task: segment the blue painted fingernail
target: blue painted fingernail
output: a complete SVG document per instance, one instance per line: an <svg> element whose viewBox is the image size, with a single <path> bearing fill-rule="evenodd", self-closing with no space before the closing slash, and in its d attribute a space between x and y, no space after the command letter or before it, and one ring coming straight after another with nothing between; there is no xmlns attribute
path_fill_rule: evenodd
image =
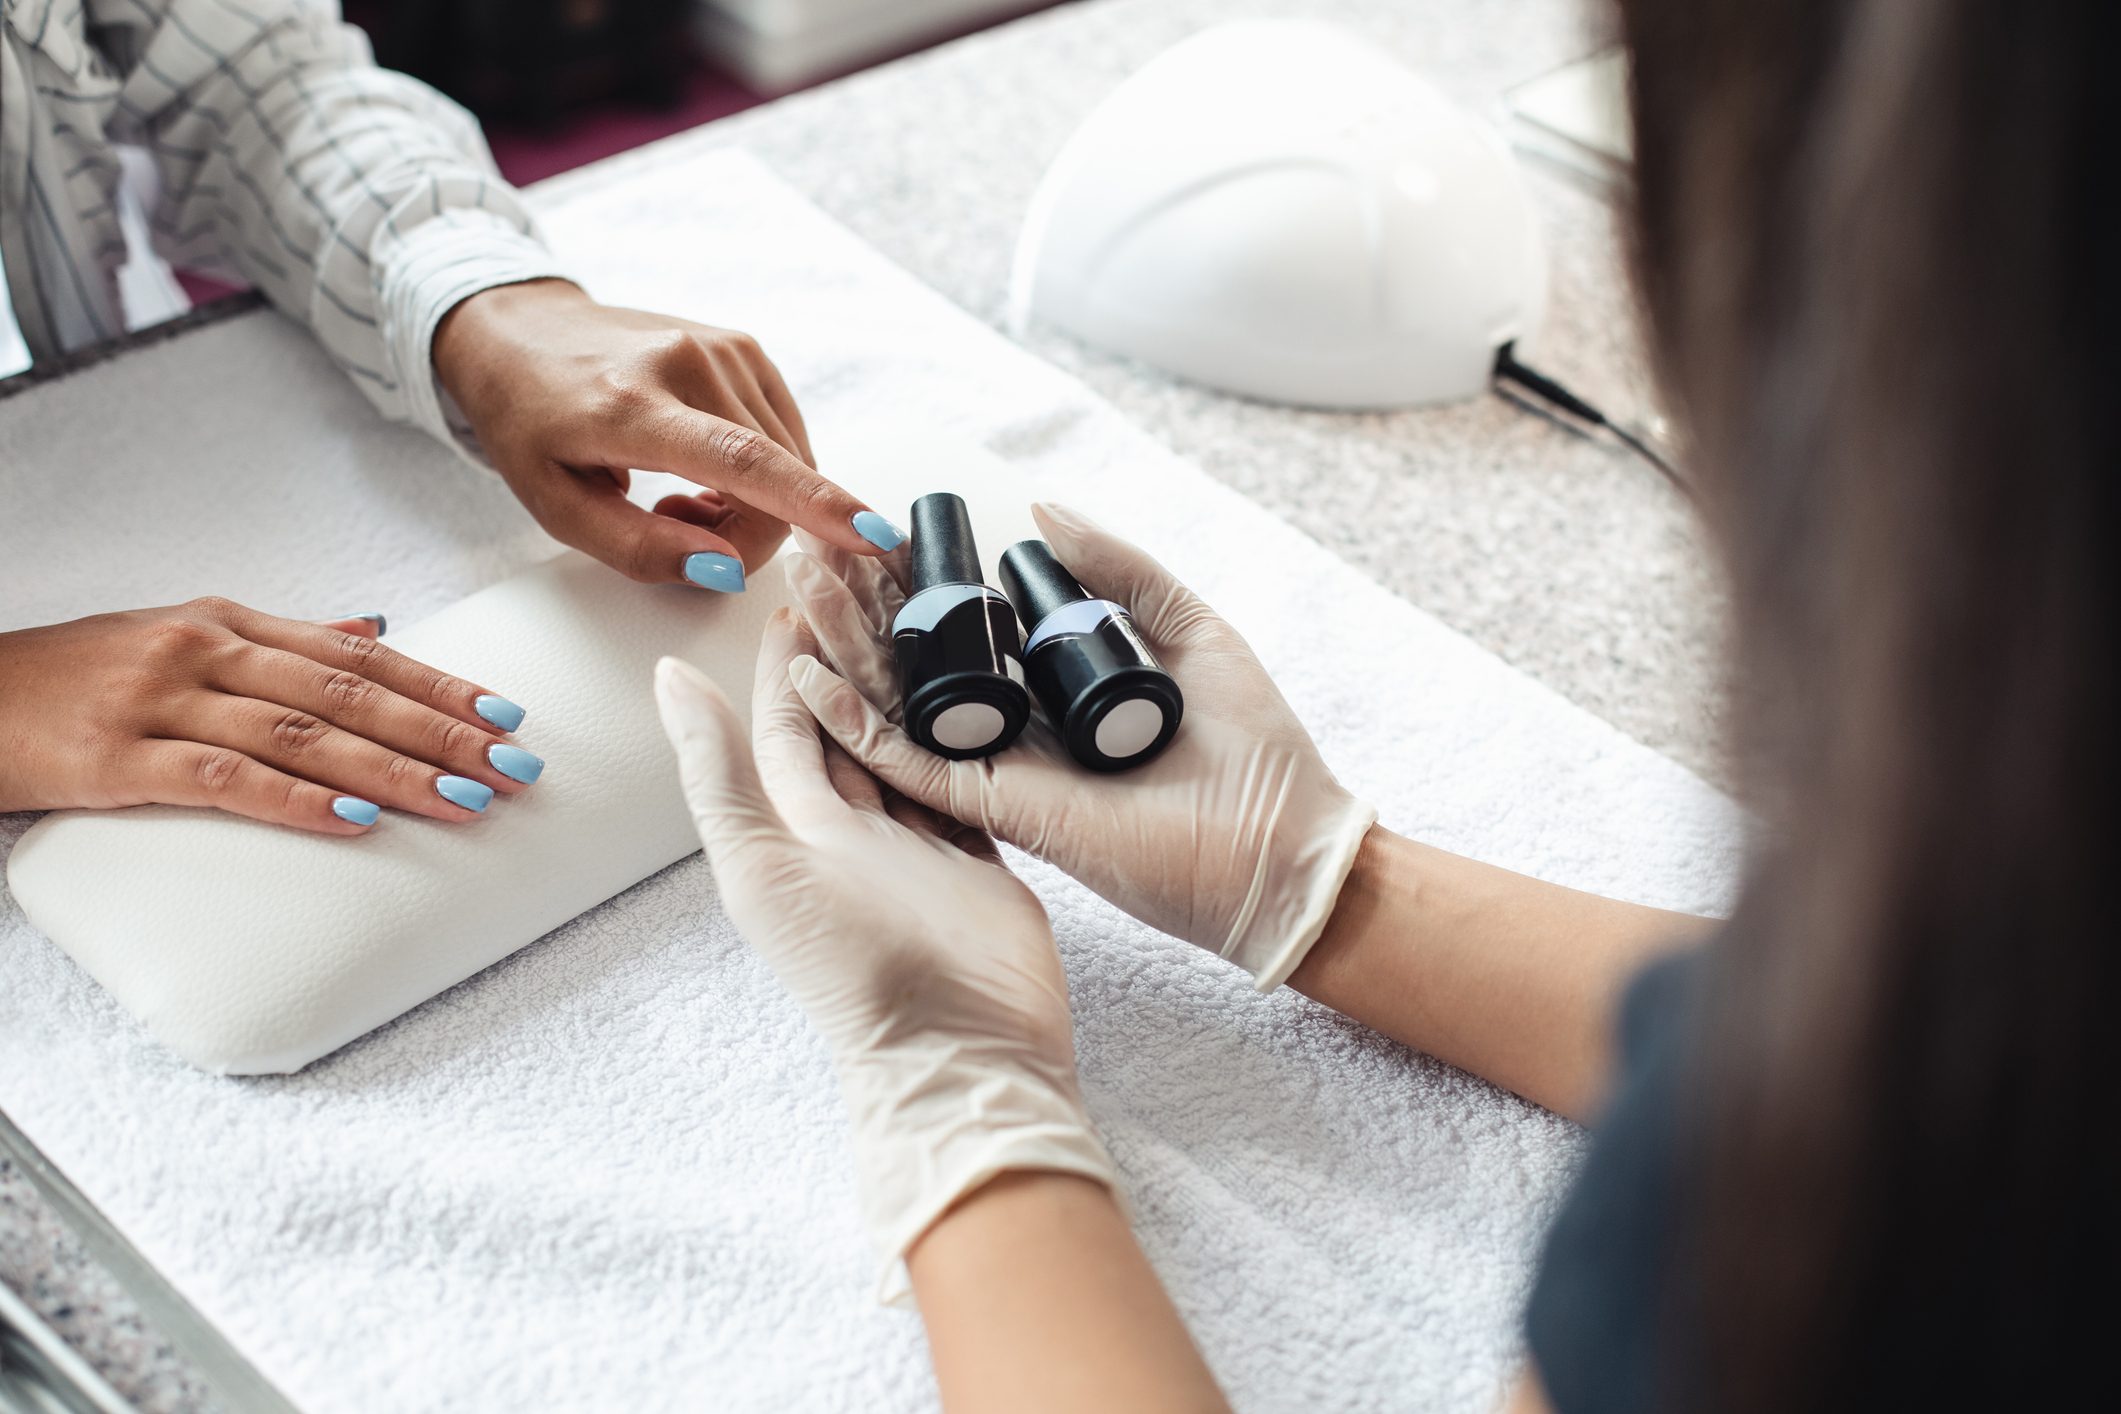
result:
<svg viewBox="0 0 2121 1414"><path fill-rule="evenodd" d="M475 698L474 708L482 718L503 731L515 731L526 717L526 709L505 698L491 694L483 694Z"/></svg>
<svg viewBox="0 0 2121 1414"><path fill-rule="evenodd" d="M684 563L684 575L687 580L704 588L726 593L742 593L745 588L745 577L742 563L733 556L712 552L702 552L689 555Z"/></svg>
<svg viewBox="0 0 2121 1414"><path fill-rule="evenodd" d="M905 534L882 515L872 510L865 510L854 514L851 522L855 531L872 544L885 551L893 550L905 540Z"/></svg>
<svg viewBox="0 0 2121 1414"><path fill-rule="evenodd" d="M372 826L380 817L380 807L376 804L360 798L348 796L337 796L332 803L332 812L341 820L363 827Z"/></svg>
<svg viewBox="0 0 2121 1414"><path fill-rule="evenodd" d="M495 792L484 784L470 779L451 775L445 775L438 778L435 783L438 794L452 803L473 811L484 811L493 798Z"/></svg>
<svg viewBox="0 0 2121 1414"><path fill-rule="evenodd" d="M371 613L362 613L345 616L345 618L369 621L376 625L376 633L379 638L387 631L387 619L385 615L379 612Z"/></svg>
<svg viewBox="0 0 2121 1414"><path fill-rule="evenodd" d="M539 779L545 764L541 757L515 746L506 744L494 744L488 748L488 759L495 769L512 779L526 784L533 783Z"/></svg>

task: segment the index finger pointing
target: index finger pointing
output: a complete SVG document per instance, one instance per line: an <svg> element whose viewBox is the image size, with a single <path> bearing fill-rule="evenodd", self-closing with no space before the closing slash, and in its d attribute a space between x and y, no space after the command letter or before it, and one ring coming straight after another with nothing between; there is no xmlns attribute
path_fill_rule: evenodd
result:
<svg viewBox="0 0 2121 1414"><path fill-rule="evenodd" d="M728 494L837 546L859 554L875 555L896 547L905 536L886 519L761 432L673 401L668 407L633 424L613 459L642 469L674 474Z"/></svg>

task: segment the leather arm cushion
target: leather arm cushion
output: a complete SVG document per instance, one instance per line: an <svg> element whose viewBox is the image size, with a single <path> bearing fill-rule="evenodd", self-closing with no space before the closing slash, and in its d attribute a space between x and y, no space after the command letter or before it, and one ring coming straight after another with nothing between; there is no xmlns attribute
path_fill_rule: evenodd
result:
<svg viewBox="0 0 2121 1414"><path fill-rule="evenodd" d="M670 653L699 664L747 713L761 627L789 599L780 558L760 568L737 596L678 586L644 587L572 552L483 590L390 638L401 652L504 692L531 712L516 738L550 763L541 783L462 826L396 813L363 838L328 837L202 810L160 806L53 813L27 831L10 858L7 882L31 923L62 947L165 1045L192 1064L217 1073L291 1072L394 1018L699 848L651 697L653 662ZM994 494L1021 477L984 454L958 451L944 470L933 456L885 463L845 482L901 524L913 496L938 488L965 491L968 462L987 494L969 494L985 559L1030 532L1022 494Z"/></svg>

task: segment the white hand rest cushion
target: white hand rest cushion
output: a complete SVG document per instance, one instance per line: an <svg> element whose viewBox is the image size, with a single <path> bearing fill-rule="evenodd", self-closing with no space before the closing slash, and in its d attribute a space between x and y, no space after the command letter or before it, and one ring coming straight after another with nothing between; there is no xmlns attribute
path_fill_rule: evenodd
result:
<svg viewBox="0 0 2121 1414"><path fill-rule="evenodd" d="M654 661L670 653L700 665L746 711L763 621L789 599L779 558L754 573L742 595L638 585L572 552L484 590L390 637L399 651L502 691L530 710L516 738L549 762L540 784L461 826L395 813L363 838L328 837L211 812L164 806L54 813L28 830L9 860L8 883L26 915L178 1055L209 1072L292 1072L445 990L699 847L650 694ZM989 456L905 459L842 480L898 522L918 493L949 488L967 495L985 560L1031 531L1021 477Z"/></svg>

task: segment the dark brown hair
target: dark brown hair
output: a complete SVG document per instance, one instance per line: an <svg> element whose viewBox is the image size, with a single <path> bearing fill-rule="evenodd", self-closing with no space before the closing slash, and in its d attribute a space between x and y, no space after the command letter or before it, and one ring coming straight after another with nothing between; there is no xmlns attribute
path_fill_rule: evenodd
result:
<svg viewBox="0 0 2121 1414"><path fill-rule="evenodd" d="M1706 1349L1683 1383L1686 1401L1726 1409L2033 1407L2055 1400L2111 1340L2118 1250L2114 1035L2121 1026L2111 832L2117 798L2115 419L2110 392L2116 156L2095 105L2111 78L2089 5L1983 0L1621 0L1637 128L1636 266L1659 362L1732 582L1740 685L1738 749L1766 827L1709 996L1705 1181L1697 1267Z"/></svg>

